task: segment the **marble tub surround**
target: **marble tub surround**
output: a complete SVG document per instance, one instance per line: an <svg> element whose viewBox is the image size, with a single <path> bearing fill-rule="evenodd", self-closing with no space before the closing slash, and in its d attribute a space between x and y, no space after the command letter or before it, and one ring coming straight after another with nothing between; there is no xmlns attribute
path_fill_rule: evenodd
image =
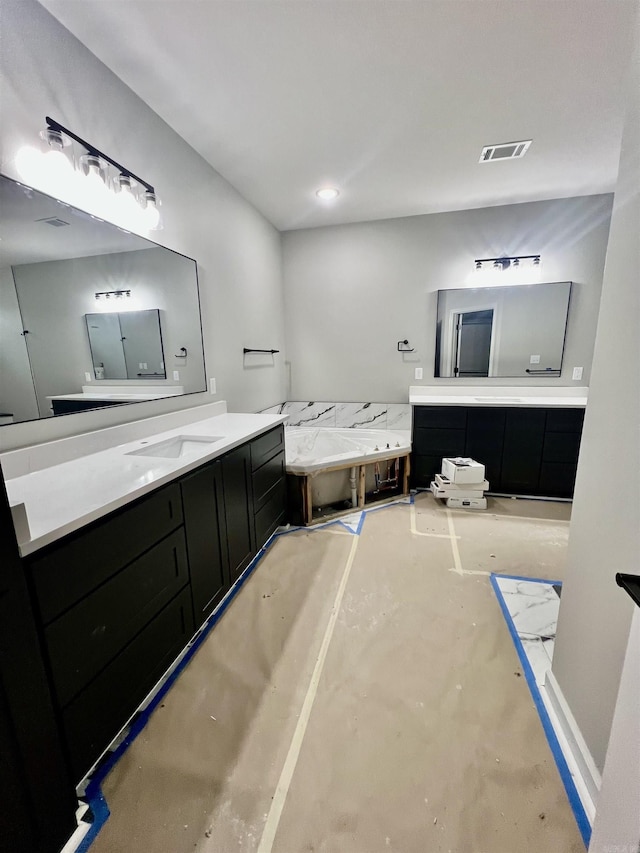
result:
<svg viewBox="0 0 640 853"><path fill-rule="evenodd" d="M75 456L71 456L69 446L64 448L65 461L55 462L56 449L41 449L42 459L50 464L8 479L5 471L7 493L12 507L23 503L28 525L28 537L23 529L19 534L20 554L25 556L92 522L238 446L284 421L283 415L245 414L226 413L226 403L216 403L104 430L109 436L93 436L93 450L86 436L76 436ZM149 444L189 435L214 439L210 443L194 442L185 454L177 457L131 455L131 451L146 448ZM30 452L35 455L36 447L12 453L23 453L28 464ZM186 412L191 412L191 420L186 420ZM0 457L3 469L5 465L4 455ZM18 465L14 459L14 474Z"/></svg>
<svg viewBox="0 0 640 853"><path fill-rule="evenodd" d="M266 409L263 413L288 414L287 427L308 427L312 426L325 427L406 430L411 430L411 404L402 404L363 402L303 402L286 402Z"/></svg>
<svg viewBox="0 0 640 853"><path fill-rule="evenodd" d="M422 385L409 387L409 399L411 405L457 405L490 407L494 406L582 408L586 407L588 398L588 387L501 386L461 385Z"/></svg>

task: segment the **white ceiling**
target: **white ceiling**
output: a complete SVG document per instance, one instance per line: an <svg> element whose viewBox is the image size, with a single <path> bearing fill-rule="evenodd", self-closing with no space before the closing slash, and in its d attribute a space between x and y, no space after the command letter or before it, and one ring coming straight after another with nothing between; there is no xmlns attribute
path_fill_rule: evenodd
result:
<svg viewBox="0 0 640 853"><path fill-rule="evenodd" d="M637 0L81 0L39 0L53 14L163 118L280 230L612 191L616 177L625 99L624 82L630 55ZM531 138L534 142L523 160L478 164L483 145ZM337 202L319 203L314 190L327 183L341 188Z"/></svg>

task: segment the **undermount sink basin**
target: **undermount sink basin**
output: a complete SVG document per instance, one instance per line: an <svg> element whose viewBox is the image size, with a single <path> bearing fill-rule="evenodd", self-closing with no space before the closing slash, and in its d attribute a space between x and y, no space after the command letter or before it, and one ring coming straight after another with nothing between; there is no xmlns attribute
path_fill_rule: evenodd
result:
<svg viewBox="0 0 640 853"><path fill-rule="evenodd" d="M207 446L223 439L225 436L210 436L180 435L152 444L146 444L134 450L127 452L127 455L147 456L169 458L177 458L206 449Z"/></svg>
<svg viewBox="0 0 640 853"><path fill-rule="evenodd" d="M475 400L479 402L500 402L509 403L522 402L521 398L514 397L498 396L488 396L484 397L475 397Z"/></svg>

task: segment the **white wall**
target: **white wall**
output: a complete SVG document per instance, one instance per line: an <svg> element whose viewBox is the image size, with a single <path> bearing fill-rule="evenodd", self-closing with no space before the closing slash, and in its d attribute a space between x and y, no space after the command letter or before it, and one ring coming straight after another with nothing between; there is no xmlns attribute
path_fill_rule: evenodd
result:
<svg viewBox="0 0 640 853"><path fill-rule="evenodd" d="M2 0L0 7L2 42L0 57L2 120L0 128L0 169L6 176L18 178L14 159L21 146L35 144L48 114L153 184L163 201L164 230L156 234L158 242L197 260L201 294L207 373L217 379L218 398L227 399L230 410L254 411L284 400L286 393L280 234L142 101L34 0ZM100 425L133 419L148 411L148 403L122 407L109 414L68 416L40 423L0 428L0 446L6 449ZM282 351L267 366L254 369L244 366L242 346L273 348ZM195 403L194 395L175 400L154 402L150 410L155 414ZM213 398L203 393L202 402Z"/></svg>
<svg viewBox="0 0 640 853"><path fill-rule="evenodd" d="M542 253L543 281L574 281L562 377L555 379L529 379L530 384L570 385L573 366L585 367L581 384L588 384L611 209L612 196L602 195L429 215L288 232L283 235L283 253L288 356L292 366L290 400L358 400L406 402L415 367L422 366L425 384L456 382L452 379L433 380L437 299L436 290L474 286L474 258ZM407 338L416 352L404 356L396 351L397 341ZM510 380L468 380L464 383L509 384Z"/></svg>
<svg viewBox="0 0 640 853"><path fill-rule="evenodd" d="M552 669L598 767L603 768L633 608L630 597L614 583L615 572L640 573L640 382L637 374L640 364L640 98L640 58L637 53L630 80L629 99L605 270L592 373L577 476L569 539L568 570L563 589Z"/></svg>
<svg viewBox="0 0 640 853"><path fill-rule="evenodd" d="M16 421L28 418L38 418L38 411L23 331L23 325L15 290L11 267L0 268L0 366L0 413L8 413L13 415Z"/></svg>

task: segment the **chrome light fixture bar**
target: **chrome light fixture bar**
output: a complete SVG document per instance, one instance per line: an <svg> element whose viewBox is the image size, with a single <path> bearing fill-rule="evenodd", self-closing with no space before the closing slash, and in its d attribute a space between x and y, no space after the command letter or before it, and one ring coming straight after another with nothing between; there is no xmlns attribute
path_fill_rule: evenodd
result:
<svg viewBox="0 0 640 853"><path fill-rule="evenodd" d="M113 297L119 299L126 297L128 298L131 297L131 292L130 288L125 290L117 290L105 292L96 292L95 295L96 300L100 301L104 298L109 299Z"/></svg>
<svg viewBox="0 0 640 853"><path fill-rule="evenodd" d="M541 255L536 255L514 256L505 256L497 258L483 258L474 260L475 268L478 271L482 270L484 265L490 265L497 271L504 271L512 267L518 270L521 261L530 261L533 267L539 267L541 262Z"/></svg>
<svg viewBox="0 0 640 853"><path fill-rule="evenodd" d="M32 186L84 211L97 218L105 219L127 230L144 231L161 229L160 204L154 186L80 136L46 115L46 128L39 134L44 143L44 149L24 145L16 155L16 167L21 177Z"/></svg>
<svg viewBox="0 0 640 853"><path fill-rule="evenodd" d="M145 187L146 191L155 195L155 191L153 186L107 155L102 152L67 128L63 126L58 122L47 116L45 118L48 129L56 134L63 134L76 142L86 149L87 155L98 158L112 165L121 175L130 179L132 178L139 184Z"/></svg>

